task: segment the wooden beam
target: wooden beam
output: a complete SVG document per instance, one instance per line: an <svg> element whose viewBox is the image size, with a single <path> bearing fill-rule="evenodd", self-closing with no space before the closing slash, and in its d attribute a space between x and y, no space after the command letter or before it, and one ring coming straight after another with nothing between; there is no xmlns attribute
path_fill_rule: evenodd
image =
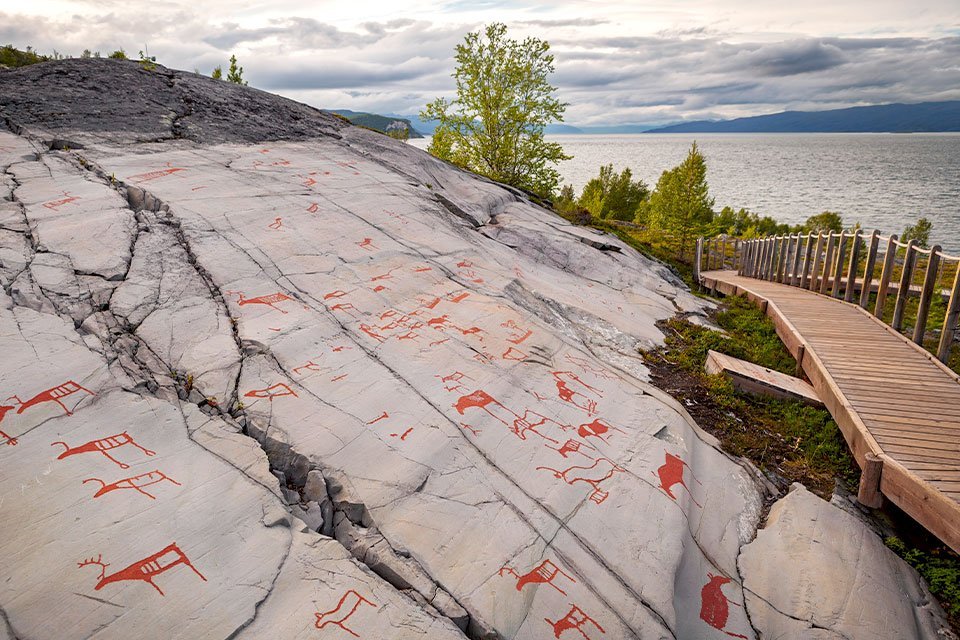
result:
<svg viewBox="0 0 960 640"><path fill-rule="evenodd" d="M832 231L828 231L826 251L824 259L822 278L819 285L819 293L826 295L828 288L829 276L831 269L835 243L834 236Z"/></svg>
<svg viewBox="0 0 960 640"><path fill-rule="evenodd" d="M910 285L912 281L913 272L916 260L916 243L914 239L910 239L907 246L901 275L900 286L897 297L891 326L894 330L899 331L902 325L906 302L909 295Z"/></svg>
<svg viewBox="0 0 960 640"><path fill-rule="evenodd" d="M834 270L832 291L831 294L833 298L839 298L840 288L844 267L844 262L846 247L846 232L842 231L839 238L837 246L836 266Z"/></svg>
<svg viewBox="0 0 960 640"><path fill-rule="evenodd" d="M861 229L856 229L852 240L849 265L847 273L847 278L844 295L844 300L850 303L853 299L856 282L857 271L861 240Z"/></svg>
<svg viewBox="0 0 960 640"><path fill-rule="evenodd" d="M877 294L876 304L874 312L874 316L878 318L882 318L886 299L893 271L897 249L897 234L891 234L887 240L886 251L879 284Z"/></svg>
<svg viewBox="0 0 960 640"><path fill-rule="evenodd" d="M918 345L922 346L932 298L939 268L941 247L937 244L931 249L918 309L916 323L914 328L913 341Z"/></svg>
<svg viewBox="0 0 960 640"><path fill-rule="evenodd" d="M880 489L883 466L883 459L875 453L866 453L864 463L862 470L857 499L863 505L870 508L881 508L883 501L883 497Z"/></svg>
<svg viewBox="0 0 960 640"><path fill-rule="evenodd" d="M947 362L960 316L960 264L959 262L947 308L937 354L938 359L942 362Z"/></svg>
<svg viewBox="0 0 960 640"><path fill-rule="evenodd" d="M863 285L861 289L860 302L860 306L865 309L868 307L870 294L872 286L878 247L879 237L878 231L874 229L870 236L869 244L864 272Z"/></svg>

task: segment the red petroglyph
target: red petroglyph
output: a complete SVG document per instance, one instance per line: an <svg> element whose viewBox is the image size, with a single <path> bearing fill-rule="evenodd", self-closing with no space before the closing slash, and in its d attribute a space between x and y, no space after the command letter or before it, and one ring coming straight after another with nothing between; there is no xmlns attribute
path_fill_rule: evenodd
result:
<svg viewBox="0 0 960 640"><path fill-rule="evenodd" d="M607 458L597 458L591 466L573 466L562 471L548 467L542 466L535 467L539 470L546 470L552 472L555 478L560 479L571 486L578 482L584 482L592 487L593 491L589 497L595 504L602 504L610 494L599 486L602 482L611 478L614 473L626 470Z"/></svg>
<svg viewBox="0 0 960 640"><path fill-rule="evenodd" d="M168 168L135 175L127 177L127 180L131 182L144 182L153 180L170 175L174 173L186 170L185 168L170 167L168 162Z"/></svg>
<svg viewBox="0 0 960 640"><path fill-rule="evenodd" d="M420 273L432 271L432 267L421 267L419 268L414 269L415 274L416 273Z"/></svg>
<svg viewBox="0 0 960 640"><path fill-rule="evenodd" d="M376 245L374 245L371 238L365 238L361 241L356 243L360 248L370 251L373 249L377 249Z"/></svg>
<svg viewBox="0 0 960 640"><path fill-rule="evenodd" d="M625 431L608 423L601 419L595 419L592 422L580 425L577 430L578 435L582 437L596 437L606 442L608 435L611 430L622 433L626 433Z"/></svg>
<svg viewBox="0 0 960 640"><path fill-rule="evenodd" d="M45 402L55 402L60 405L68 416L72 415L72 411L63 403L62 398L66 397L75 393L82 392L86 393L92 396L96 394L71 380L69 380L64 383L55 387L43 391L26 401L22 401L17 395L11 396L6 400L14 400L20 405L16 413L21 414L27 409Z"/></svg>
<svg viewBox="0 0 960 640"><path fill-rule="evenodd" d="M597 403L588 393L594 394L598 397L602 397L602 393L597 389L583 382L577 375L572 372L566 371L553 371L552 374L556 382L558 397L563 401L571 404L585 411L588 415L592 415L596 413ZM567 384L567 381L574 385L579 385L585 391L578 391Z"/></svg>
<svg viewBox="0 0 960 640"><path fill-rule="evenodd" d="M191 188L191 191L198 191L207 188L206 185L202 185L204 186L199 186Z"/></svg>
<svg viewBox="0 0 960 640"><path fill-rule="evenodd" d="M298 176L304 178L302 185L305 187L310 188L318 182L314 178L307 176Z"/></svg>
<svg viewBox="0 0 960 640"><path fill-rule="evenodd" d="M275 332L279 332L283 329L280 328L268 327L269 330Z"/></svg>
<svg viewBox="0 0 960 640"><path fill-rule="evenodd" d="M271 163L272 166L287 166L291 164L289 160L280 160Z"/></svg>
<svg viewBox="0 0 960 640"><path fill-rule="evenodd" d="M378 293L382 291L387 289L388 288L382 285L378 285L372 289L373 291Z"/></svg>
<svg viewBox="0 0 960 640"><path fill-rule="evenodd" d="M346 350L352 350L352 346L340 345L339 346L331 347L332 352L340 352Z"/></svg>
<svg viewBox="0 0 960 640"><path fill-rule="evenodd" d="M378 605L365 598L352 589L345 592L337 604L332 610L321 613L315 613L316 620L315 625L316 629L321 629L330 624L336 625L353 636L360 637L356 632L346 626L346 622L356 611L360 605L364 603L378 609Z"/></svg>
<svg viewBox="0 0 960 640"><path fill-rule="evenodd" d="M441 302L441 298L437 297L427 303L424 303L423 308L428 309L433 309Z"/></svg>
<svg viewBox="0 0 960 640"><path fill-rule="evenodd" d="M513 347L509 347L502 355L502 359L510 360L523 361L528 357L528 354ZM545 400L547 398L540 398L541 400Z"/></svg>
<svg viewBox="0 0 960 640"><path fill-rule="evenodd" d="M443 338L443 339L436 341L430 343L430 346L437 346L446 342L450 340L450 338Z"/></svg>
<svg viewBox="0 0 960 640"><path fill-rule="evenodd" d="M688 486L684 482L684 469L689 467L685 461L669 452L665 452L665 463L659 467L655 475L659 478L660 484L660 488L675 502L677 498L672 491L673 486L679 485L685 488L693 501L699 507L701 506L693 497ZM691 469L691 476L698 485L701 484L693 474Z"/></svg>
<svg viewBox="0 0 960 640"><path fill-rule="evenodd" d="M17 439L8 435L4 432L0 430L0 437L5 438L5 445L15 446L17 443ZM2 405L4 406L0 406L0 422L1 424L7 412L14 409L15 407L7 405Z"/></svg>
<svg viewBox="0 0 960 640"><path fill-rule="evenodd" d="M539 429L549 425L564 431L572 428L562 424L533 411L525 410L522 417L505 406L483 390L479 390L461 397L453 406L461 416L468 408L479 408L508 428L512 433L522 440L526 440L529 431L544 439L559 446L559 441L540 431Z"/></svg>
<svg viewBox="0 0 960 640"><path fill-rule="evenodd" d="M577 582L574 578L560 569L551 560L547 559L542 561L539 565L522 575L518 574L514 569L505 565L499 570L498 575L502 577L507 573L517 578L516 590L521 591L527 584L546 584L552 587L565 596L567 593L558 586L553 581L558 575L566 578L575 584Z"/></svg>
<svg viewBox="0 0 960 640"><path fill-rule="evenodd" d="M338 303L330 306L330 311L342 311L346 313L354 318L359 318L358 314L361 312L351 303Z"/></svg>
<svg viewBox="0 0 960 640"><path fill-rule="evenodd" d="M501 327L512 329L514 331L508 334L507 341L515 344L519 344L523 342L533 334L532 330L525 330L519 326L512 320L509 320L506 322L501 324Z"/></svg>
<svg viewBox="0 0 960 640"><path fill-rule="evenodd" d="M573 364L579 365L584 371L587 371L600 378L611 380L617 379L616 375L601 367L596 366L587 359L569 354L565 354L564 358Z"/></svg>
<svg viewBox="0 0 960 640"><path fill-rule="evenodd" d="M350 374L343 374L337 376L333 378L331 378L331 382L336 382L345 379Z"/></svg>
<svg viewBox="0 0 960 640"><path fill-rule="evenodd" d="M462 260L461 262L457 263L456 267L461 268L468 268L473 266L472 262L468 260Z"/></svg>
<svg viewBox="0 0 960 640"><path fill-rule="evenodd" d="M392 275L394 271L400 269L400 267L395 267L382 274L375 276L370 279L371 282L382 280L392 279Z"/></svg>
<svg viewBox="0 0 960 640"><path fill-rule="evenodd" d="M437 375L433 377L440 378L444 385L445 390L449 392L458 391L466 388L461 383L462 380L467 379L472 379L471 377L459 371L455 371L454 373L444 376ZM454 383L451 385L448 383Z"/></svg>
<svg viewBox="0 0 960 640"><path fill-rule="evenodd" d="M360 330L372 338L376 340L381 343L385 342L387 338L377 333L374 328L364 323L360 323Z"/></svg>
<svg viewBox="0 0 960 640"><path fill-rule="evenodd" d="M97 498L112 491L126 489L133 489L151 499L155 499L155 497L144 489L144 488L164 481L168 481L178 486L183 486L179 483L159 470L155 470L132 477L122 479L109 484L98 478L91 478L83 480L83 484L90 482L98 482L103 486L94 494L93 498Z"/></svg>
<svg viewBox="0 0 960 640"><path fill-rule="evenodd" d="M260 398L265 398L271 401L276 398L289 396L300 397L287 384L280 382L263 389L257 390L251 390L244 394L245 397Z"/></svg>
<svg viewBox="0 0 960 640"><path fill-rule="evenodd" d="M282 221L282 217L276 217L273 223L272 223L267 227L274 230L282 230L283 225Z"/></svg>
<svg viewBox="0 0 960 640"><path fill-rule="evenodd" d="M325 294L323 299L326 300L330 299L339 298L348 295L348 292L341 290L335 290L335 291Z"/></svg>
<svg viewBox="0 0 960 640"><path fill-rule="evenodd" d="M264 149L259 150L260 153L265 154L270 152L270 149L266 148L262 148Z"/></svg>
<svg viewBox="0 0 960 640"><path fill-rule="evenodd" d="M78 563L79 568L92 565L101 566L99 581L95 587L96 592L109 584L124 581L144 581L154 587L163 597L164 593L154 581L155 577L181 564L188 567L206 583L207 580L190 561L175 542L160 551L108 576L104 574L109 564L102 562L102 555L98 555L97 560L91 559Z"/></svg>
<svg viewBox="0 0 960 640"><path fill-rule="evenodd" d="M460 427L471 432L475 436L479 436L481 432L479 429L477 429L471 425L462 422L459 423Z"/></svg>
<svg viewBox="0 0 960 640"><path fill-rule="evenodd" d="M307 371L317 372L321 371L321 366L311 360L305 364L295 368L291 371L296 375L300 371L304 369L309 370Z"/></svg>
<svg viewBox="0 0 960 640"><path fill-rule="evenodd" d="M466 291L463 291L457 294L450 294L446 297L451 303L457 304L461 302L468 297L469 297L470 293Z"/></svg>
<svg viewBox="0 0 960 640"><path fill-rule="evenodd" d="M391 437L399 437L401 441L405 440L410 433L414 430L412 426L406 430L403 434L393 433L390 434Z"/></svg>
<svg viewBox="0 0 960 640"><path fill-rule="evenodd" d="M595 451L595 448L588 444L573 439L569 439L558 449L546 445L547 447L556 451L563 457L566 458L569 453L578 453L590 459L594 459L593 457L579 450L584 447Z"/></svg>
<svg viewBox="0 0 960 640"><path fill-rule="evenodd" d="M559 639L563 633L568 630L572 630L576 631L586 640L593 640L584 629L585 625L589 624L599 630L601 634L605 634L604 630L599 624L576 605L571 603L571 609L564 617L554 622L546 618L543 619L553 627L554 637Z"/></svg>
<svg viewBox="0 0 960 640"><path fill-rule="evenodd" d="M57 211L59 207L76 201L80 198L71 196L70 196L68 192L64 192L64 198L47 202L42 205L51 210Z"/></svg>
<svg viewBox="0 0 960 640"><path fill-rule="evenodd" d="M77 447L72 448L63 441L54 441L50 446L61 445L65 447L65 451L58 456L57 461L70 456L90 452L99 452L123 469L128 469L128 465L112 457L108 452L123 446L128 445L138 449L148 456L154 456L155 452L139 445L125 430L124 432L100 439L91 441Z"/></svg>
<svg viewBox="0 0 960 640"><path fill-rule="evenodd" d="M277 304L281 302L292 300L292 298L281 292L278 292L273 294L246 299L243 293L236 291L227 291L226 293L230 295L238 295L238 306L242 306L254 304L264 305L283 314L287 314L288 312L275 306Z"/></svg>
<svg viewBox="0 0 960 640"><path fill-rule="evenodd" d="M542 401L549 399L549 396L545 396L540 394L536 391L527 391L530 393L534 396L537 400Z"/></svg>
<svg viewBox="0 0 960 640"><path fill-rule="evenodd" d="M384 411L381 415L374 419L366 423L368 425L376 424L375 423L388 418L389 416L388 412Z"/></svg>
<svg viewBox="0 0 960 640"><path fill-rule="evenodd" d="M746 640L748 636L731 632L725 630L729 615L729 605L742 606L726 598L722 591L722 585L732 582L730 578L707 573L709 581L701 590L701 602L700 618L710 626L725 633L729 636Z"/></svg>
<svg viewBox="0 0 960 640"><path fill-rule="evenodd" d="M402 334L398 336L398 340L404 341L405 340L415 340L419 338L419 335L412 331L408 331L407 333Z"/></svg>
<svg viewBox="0 0 960 640"><path fill-rule="evenodd" d="M309 207L306 210L307 212L312 213L317 213L319 208L318 203L311 203Z"/></svg>

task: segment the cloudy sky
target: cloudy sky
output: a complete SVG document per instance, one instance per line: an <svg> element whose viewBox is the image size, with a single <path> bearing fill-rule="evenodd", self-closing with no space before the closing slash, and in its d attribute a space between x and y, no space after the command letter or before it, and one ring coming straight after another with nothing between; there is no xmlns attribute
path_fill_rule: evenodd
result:
<svg viewBox="0 0 960 640"><path fill-rule="evenodd" d="M466 33L494 20L508 23L513 37L532 35L550 41L556 60L555 82L560 98L570 104L565 121L577 125L669 122L692 119L741 117L790 109L823 109L884 103L960 99L960 0L806 0L802 2L747 0L671 0L616 2L600 0L548 3L507 0L323 1L297 0L0 0L0 42L75 55L88 48L106 53L120 46L134 56L145 46L166 66L208 73L235 52L251 85L322 107L405 114L416 113L429 99L452 92L453 49Z"/></svg>

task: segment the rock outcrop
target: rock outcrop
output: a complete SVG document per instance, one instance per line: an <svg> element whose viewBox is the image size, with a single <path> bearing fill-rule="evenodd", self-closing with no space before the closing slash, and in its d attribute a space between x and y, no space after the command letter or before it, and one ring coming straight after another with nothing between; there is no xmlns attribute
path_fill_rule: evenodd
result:
<svg viewBox="0 0 960 640"><path fill-rule="evenodd" d="M0 354L0 429L7 446L0 446L0 637L34 638L713 638L872 637L923 638L942 633L942 615L914 572L884 549L858 521L801 490L774 504L768 528L757 533L768 491L751 465L726 455L677 402L651 385L637 349L663 343L656 321L706 309L669 270L611 237L569 225L512 190L453 168L418 150L278 97L178 72L107 60L73 60L0 74L0 107L11 131L0 133ZM897 615L843 599L881 596Z"/></svg>

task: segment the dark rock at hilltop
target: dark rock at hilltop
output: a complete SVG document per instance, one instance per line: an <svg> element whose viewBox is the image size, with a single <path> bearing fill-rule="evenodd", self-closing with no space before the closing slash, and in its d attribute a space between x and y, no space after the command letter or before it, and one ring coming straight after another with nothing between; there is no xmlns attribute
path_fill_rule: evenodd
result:
<svg viewBox="0 0 960 640"><path fill-rule="evenodd" d="M273 94L192 73L168 69L158 64L154 70L143 69L138 61L89 58L52 61L0 72L0 113L7 119L24 126L41 128L53 132L127 132L134 141L157 141L184 139L204 143L298 140L325 135L337 136L337 132L348 125L331 114Z"/></svg>

